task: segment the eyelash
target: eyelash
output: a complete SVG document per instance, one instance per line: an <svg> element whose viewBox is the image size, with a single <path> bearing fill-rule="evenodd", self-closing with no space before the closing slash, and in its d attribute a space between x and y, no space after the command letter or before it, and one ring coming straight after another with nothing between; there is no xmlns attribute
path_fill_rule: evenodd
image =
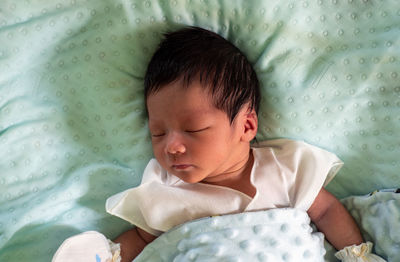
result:
<svg viewBox="0 0 400 262"><path fill-rule="evenodd" d="M161 137L165 135L163 134L155 135L153 134L150 136L155 137Z"/></svg>
<svg viewBox="0 0 400 262"><path fill-rule="evenodd" d="M207 128L204 128L196 130L186 130L186 132L191 133L197 133L208 129L210 127L205 127Z"/></svg>
<svg viewBox="0 0 400 262"><path fill-rule="evenodd" d="M196 133L207 130L208 128L209 130L209 127L205 127L207 128L204 128L196 130L187 130L184 132L191 133ZM157 134L159 135L152 134L152 137L156 137L155 138L164 136L166 134L162 133L164 134Z"/></svg>

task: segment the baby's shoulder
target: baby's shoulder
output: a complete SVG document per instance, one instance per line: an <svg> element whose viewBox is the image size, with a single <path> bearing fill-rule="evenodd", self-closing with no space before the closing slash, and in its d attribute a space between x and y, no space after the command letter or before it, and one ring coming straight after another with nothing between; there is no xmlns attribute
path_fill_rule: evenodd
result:
<svg viewBox="0 0 400 262"><path fill-rule="evenodd" d="M332 155L334 154L322 148L310 144L306 142L301 140L283 139L273 139L271 140L266 140L252 145L252 149L253 148L260 151L270 151L276 154L280 154L287 155L293 154L300 155L298 154L311 155Z"/></svg>
<svg viewBox="0 0 400 262"><path fill-rule="evenodd" d="M282 150L285 149L290 149L302 147L308 147L312 146L310 145L305 142L301 140L295 140L282 138L280 139L274 139L262 141L256 143L252 145L252 148L269 148Z"/></svg>
<svg viewBox="0 0 400 262"><path fill-rule="evenodd" d="M300 163L306 162L310 163L319 162L342 163L338 157L333 153L322 148L312 145L300 140L282 139L275 139L273 140L268 140L260 142L252 146L254 152L255 158L265 159L269 156L273 156L273 159L283 161L295 162Z"/></svg>

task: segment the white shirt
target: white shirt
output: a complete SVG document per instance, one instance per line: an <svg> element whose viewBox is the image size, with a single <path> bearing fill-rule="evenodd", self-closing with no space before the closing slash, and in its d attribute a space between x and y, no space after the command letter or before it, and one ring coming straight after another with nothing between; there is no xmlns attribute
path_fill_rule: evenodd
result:
<svg viewBox="0 0 400 262"><path fill-rule="evenodd" d="M150 160L144 172L141 185L115 195L106 200L106 211L123 219L152 234L157 235L185 222L203 217L284 207L292 207L307 211L314 201L321 188L327 185L336 174L343 164L337 156L324 150L303 142L284 139L277 139L263 142L252 148L254 160L250 178L252 184L256 189L256 194L253 198L239 191L226 187L201 183L191 184L183 181L163 169L155 159Z"/></svg>

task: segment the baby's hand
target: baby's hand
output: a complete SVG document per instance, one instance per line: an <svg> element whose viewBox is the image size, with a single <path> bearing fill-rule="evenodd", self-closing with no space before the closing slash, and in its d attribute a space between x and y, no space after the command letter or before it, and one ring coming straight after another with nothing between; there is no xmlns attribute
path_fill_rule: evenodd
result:
<svg viewBox="0 0 400 262"><path fill-rule="evenodd" d="M336 253L335 256L339 259L344 262L386 262L385 260L376 255L371 253L372 248L373 244L370 242L366 242L368 243L363 243L359 245L358 246L354 245L347 247L344 248Z"/></svg>

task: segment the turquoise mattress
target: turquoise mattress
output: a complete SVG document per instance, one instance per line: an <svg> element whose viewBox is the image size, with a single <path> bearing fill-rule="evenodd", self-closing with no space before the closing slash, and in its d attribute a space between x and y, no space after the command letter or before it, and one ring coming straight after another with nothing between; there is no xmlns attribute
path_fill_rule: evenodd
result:
<svg viewBox="0 0 400 262"><path fill-rule="evenodd" d="M139 184L143 169L152 155L143 101L143 79L147 64L164 32L191 24L215 31L234 43L246 54L256 70L262 86L262 101L258 139L284 138L299 139L334 152L344 161L345 165L327 188L339 198L364 194L379 189L400 187L400 3L396 0L315 0L309 1L247 0L154 0L69 0L61 1L39 0L2 0L0 4L0 261L48 261L65 238L86 230L97 230L112 238L131 226L105 213L105 198Z"/></svg>

